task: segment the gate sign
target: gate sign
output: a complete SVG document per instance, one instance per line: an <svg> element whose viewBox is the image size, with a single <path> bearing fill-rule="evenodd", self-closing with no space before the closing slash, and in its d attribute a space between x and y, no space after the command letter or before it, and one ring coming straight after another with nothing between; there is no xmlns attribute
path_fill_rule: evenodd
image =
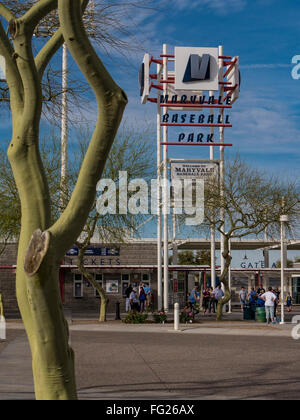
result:
<svg viewBox="0 0 300 420"><path fill-rule="evenodd" d="M203 91L208 90L215 91L219 91L219 73L218 48L179 47L175 47L175 90L182 90Z"/></svg>
<svg viewBox="0 0 300 420"><path fill-rule="evenodd" d="M5 59L4 57L0 55L0 81L5 81L6 79L6 66Z"/></svg>
<svg viewBox="0 0 300 420"><path fill-rule="evenodd" d="M189 161L182 163L171 163L171 179L183 180L188 179L194 180L199 179L205 180L204 181L213 177L218 176L218 164L211 162L200 162L202 163L188 162Z"/></svg>

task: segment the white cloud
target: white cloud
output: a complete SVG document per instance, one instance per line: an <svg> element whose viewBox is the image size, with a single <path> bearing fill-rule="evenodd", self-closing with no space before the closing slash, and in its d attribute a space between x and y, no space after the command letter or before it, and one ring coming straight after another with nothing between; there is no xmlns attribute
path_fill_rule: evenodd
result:
<svg viewBox="0 0 300 420"><path fill-rule="evenodd" d="M247 5L248 0L192 0L194 1L188 0L172 0L172 9L177 8L178 11L182 11L186 9L190 10L195 9L206 9L211 10L220 15L225 15L243 10ZM166 0L163 2L170 6L170 0Z"/></svg>
<svg viewBox="0 0 300 420"><path fill-rule="evenodd" d="M235 139L234 144L244 151L246 150L258 153L273 153L277 152L288 153L299 153L299 147L300 131L297 119L293 114L292 109L289 104L286 104L267 91L261 89L257 92L244 91L241 96L240 100L235 104L232 119L233 123L232 134L233 139ZM230 133L228 132L226 137L230 138Z"/></svg>
<svg viewBox="0 0 300 420"><path fill-rule="evenodd" d="M250 64L240 65L240 68L243 69L271 69L288 68L292 68L293 65L291 64L285 64L281 63L275 64L265 64L261 63L263 64Z"/></svg>

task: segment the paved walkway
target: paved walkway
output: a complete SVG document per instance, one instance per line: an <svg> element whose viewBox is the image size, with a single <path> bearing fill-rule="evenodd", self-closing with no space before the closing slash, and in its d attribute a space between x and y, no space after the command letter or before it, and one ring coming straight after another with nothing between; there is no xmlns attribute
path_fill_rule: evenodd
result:
<svg viewBox="0 0 300 420"><path fill-rule="evenodd" d="M81 321L70 326L72 343L77 357L77 373L79 388L79 397L83 399L112 399L117 398L132 399L136 398L147 399L176 399L247 398L246 384L243 375L239 376L240 368L246 369L250 358L250 365L263 370L263 361L267 354L274 358L275 366L281 363L282 375L285 379L285 369L282 364L285 359L296 358L300 342L291 339L292 325L267 326L253 323L230 322L181 325L179 333L174 331L171 324L161 325L128 325L110 321L106 324L97 324ZM2 351L0 345L0 399L34 399L30 349L22 323L8 322L8 338L13 331L13 336ZM230 395L230 387L226 392L218 386L218 375L207 372L201 382L201 391L193 392L193 387L199 386L197 379L211 363L215 364L220 359L220 372L233 388ZM274 385L262 377L266 392ZM287 382L281 378L275 388L287 387ZM234 381L231 376L231 369L238 369ZM237 386L242 380L244 391L239 390ZM290 357L286 352L293 348ZM209 384L209 392L207 391L205 384ZM262 354L258 355L259 349L263 349ZM291 374L297 374L294 369ZM256 360L259 355L261 361ZM222 353L224 345L226 350ZM193 367L196 362L198 367ZM281 346L283 350L279 353Z"/></svg>
<svg viewBox="0 0 300 420"><path fill-rule="evenodd" d="M86 320L74 321L69 326L71 332L76 331L103 332L121 332L162 333L212 335L254 336L261 337L267 336L272 337L291 337L292 330L296 325L289 323L283 325L278 324L274 325L269 325L252 322L204 322L192 324L180 324L180 330L175 332L173 323L161 324L125 324L119 321L109 321L106 323L100 324L94 321ZM10 321L7 328L13 330L24 330L22 322L16 322Z"/></svg>

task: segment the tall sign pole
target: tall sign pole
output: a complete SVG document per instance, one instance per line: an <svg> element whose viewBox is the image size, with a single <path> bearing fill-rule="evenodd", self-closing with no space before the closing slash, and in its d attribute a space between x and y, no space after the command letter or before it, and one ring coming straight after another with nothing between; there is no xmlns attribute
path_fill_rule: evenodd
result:
<svg viewBox="0 0 300 420"><path fill-rule="evenodd" d="M220 189L221 201L224 196L225 170L225 148L221 144L220 148ZM223 50L223 46L219 46L219 65L220 73L219 80L221 81L223 80L224 68ZM225 266L225 262L223 257L223 253L225 248L225 240L224 235L221 235L220 244L221 272L223 272ZM220 215L220 219L223 223L223 231L225 232L226 227L225 226L225 215L224 210L225 209L221 208ZM220 144L224 143L224 126L219 128L220 136L220 140L219 138ZM224 123L224 108L220 108L220 120ZM219 96L223 98L224 94L224 87L222 84L220 87L220 92Z"/></svg>
<svg viewBox="0 0 300 420"><path fill-rule="evenodd" d="M169 258L168 235L168 206L169 202L168 191L168 147L166 144L168 141L168 127L164 125L163 130L163 142L165 143L163 147L163 195L164 231L164 293L164 309L167 313L169 305ZM163 77L165 82L168 78L168 65L167 50L167 46L165 43L163 46ZM163 93L167 96L168 88L167 83L164 83ZM164 115L168 113L168 107L162 109Z"/></svg>
<svg viewBox="0 0 300 420"><path fill-rule="evenodd" d="M210 229L211 233L211 286L214 290L216 286L216 262L215 241L215 229L212 225ZM214 152L214 148L212 145L210 148L210 161L214 161L215 157ZM214 138L215 133L215 129L216 128L212 127L210 129L210 133L213 137ZM211 116L214 117L214 108L211 108L210 113ZM209 91L209 95L212 96L214 95L214 91Z"/></svg>
<svg viewBox="0 0 300 420"><path fill-rule="evenodd" d="M145 54L139 73L141 104L151 102L157 105L157 216L157 220L158 308L164 308L167 312L169 307L169 212L171 205L170 200L168 168L168 148L172 146L201 146L210 148L210 161L215 161L214 147L220 147L220 172L221 194L224 194L224 179L225 175L224 160L224 149L233 144L224 142L224 129L232 126L227 115L225 121L225 110L232 109L232 103L239 98L239 58L223 57L223 48L187 47L175 47L175 54L168 54L166 43L159 60ZM209 134L202 132L183 133L177 134L177 140L168 140L168 127L186 127L197 130L204 128L210 128ZM211 228L211 263L212 285L214 288L216 275L215 244L215 230ZM176 249L176 217L173 217L173 244ZM220 142L215 141L215 128L220 128ZM169 61L175 61L175 71L169 71L168 65ZM150 68L153 63L157 64L156 74L150 74ZM221 241L221 254L225 250L223 235ZM154 89L158 89L158 94L153 97L149 96ZM225 219L224 211L220 213L221 220ZM222 270L224 267L224 261L222 256L221 260ZM215 97L214 92L219 92L219 99ZM194 170L201 172L203 168L199 167ZM203 113L209 109L208 117ZM228 96L223 98L226 91ZM223 68L227 68L225 75ZM215 110L220 110L218 114Z"/></svg>
<svg viewBox="0 0 300 420"><path fill-rule="evenodd" d="M162 215L161 202L162 204L161 195L161 143L162 139L160 122L161 124L161 111L162 109L160 105L160 94L158 89L157 100L157 283L157 292L158 300L157 304L158 310L161 310L163 306L162 293ZM162 73L162 68L161 64L157 64L157 79L158 83L160 82Z"/></svg>

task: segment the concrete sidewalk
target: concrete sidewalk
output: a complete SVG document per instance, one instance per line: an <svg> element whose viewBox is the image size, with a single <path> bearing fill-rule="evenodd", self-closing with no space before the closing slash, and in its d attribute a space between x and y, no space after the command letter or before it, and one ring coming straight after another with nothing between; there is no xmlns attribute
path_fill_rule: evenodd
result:
<svg viewBox="0 0 300 420"><path fill-rule="evenodd" d="M252 383L251 394L257 398L277 393L282 390L290 393L289 384L295 388L295 374L298 378L298 342L291 339L291 325L277 326L268 326L251 323L228 322L181 325L181 332L174 332L172 324L160 325L155 324L129 325L116 322L109 322L103 325L86 322L70 325L72 345L76 354L76 367L79 395L80 399L221 399L239 398L247 399L249 395L247 380ZM26 335L22 324L8 322L8 337L13 330L14 335L0 353L0 400L11 400L34 399L33 382L31 366L31 355ZM297 387L293 390L295 396L299 395L300 385L297 379ZM215 373L211 371L210 366L218 364ZM250 378L245 377L245 372L251 372ZM231 387L221 387L222 381ZM263 394L259 396L258 387L261 387ZM274 370L274 364L282 367ZM269 366L269 359L274 361Z"/></svg>
<svg viewBox="0 0 300 420"><path fill-rule="evenodd" d="M1 353L0 351L0 400L14 399L23 400L34 399L33 382L31 362L31 355L26 333L22 331L19 335L10 342L7 345Z"/></svg>
<svg viewBox="0 0 300 420"><path fill-rule="evenodd" d="M274 325L259 324L259 323L243 321L244 322L230 322L226 321L220 322L205 322L190 324L180 324L180 330L175 332L173 323L161 324L126 324L119 321L109 321L105 323L100 323L88 320L74 321L68 325L71 332L83 331L92 332L114 332L143 333L188 334L211 335L253 336L262 337L266 336L271 337L292 338L292 330L296 325L288 323L282 325L278 324ZM16 330L24 330L22 322L16 322L10 321L7 325L7 329Z"/></svg>

